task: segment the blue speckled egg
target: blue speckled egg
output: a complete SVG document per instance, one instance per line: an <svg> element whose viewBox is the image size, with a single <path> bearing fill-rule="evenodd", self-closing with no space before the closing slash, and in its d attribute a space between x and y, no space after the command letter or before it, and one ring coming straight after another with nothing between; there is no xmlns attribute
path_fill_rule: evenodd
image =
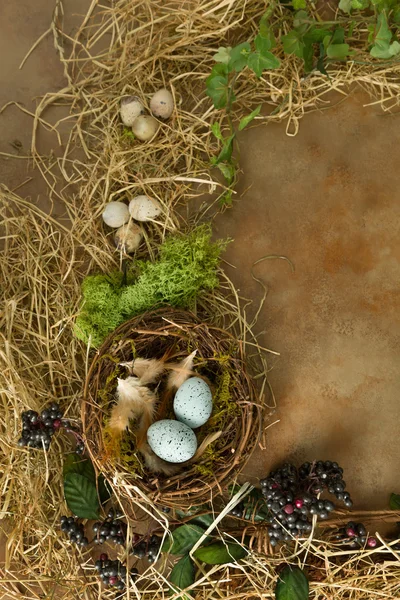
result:
<svg viewBox="0 0 400 600"><path fill-rule="evenodd" d="M197 449L197 439L195 434L192 429L183 423L173 420L162 420L152 424L148 430L147 437L149 445L156 455L166 461L173 463L179 463L184 462L193 457Z"/></svg>
<svg viewBox="0 0 400 600"><path fill-rule="evenodd" d="M212 412L212 396L211 389L205 381L198 377L191 377L182 384L177 391L174 400L174 411L177 419L192 428L196 428L202 426L209 418Z"/></svg>

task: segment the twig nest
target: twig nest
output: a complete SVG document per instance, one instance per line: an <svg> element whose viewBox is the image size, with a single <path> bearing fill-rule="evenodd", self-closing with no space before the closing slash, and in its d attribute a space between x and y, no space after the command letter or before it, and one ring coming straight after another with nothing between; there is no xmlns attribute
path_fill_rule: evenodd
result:
<svg viewBox="0 0 400 600"><path fill-rule="evenodd" d="M143 105L140 100L137 96L128 96L121 99L120 108L120 113L121 119L125 126L131 127L139 115L143 114L144 110Z"/></svg>
<svg viewBox="0 0 400 600"><path fill-rule="evenodd" d="M171 115L173 111L174 107L174 101L172 95L167 89L163 88L155 93L151 99L150 104L150 108L154 116L158 118L164 119L168 119Z"/></svg>
<svg viewBox="0 0 400 600"><path fill-rule="evenodd" d="M134 121L132 125L132 131L137 138L142 141L148 141L156 134L159 127L159 123L153 116L149 115L139 115Z"/></svg>
<svg viewBox="0 0 400 600"><path fill-rule="evenodd" d="M129 208L129 212L132 218L138 221L144 222L149 221L156 219L162 212L162 207L158 201L145 195L139 195L134 198L130 201Z"/></svg>
<svg viewBox="0 0 400 600"><path fill-rule="evenodd" d="M129 212L128 206L122 202L115 201L108 203L102 215L104 221L107 226L114 228L118 228L128 222L130 217Z"/></svg>
<svg viewBox="0 0 400 600"><path fill-rule="evenodd" d="M117 248L128 254L133 252L140 246L143 236L141 228L137 225L131 222L121 226L116 232L114 237L114 241Z"/></svg>

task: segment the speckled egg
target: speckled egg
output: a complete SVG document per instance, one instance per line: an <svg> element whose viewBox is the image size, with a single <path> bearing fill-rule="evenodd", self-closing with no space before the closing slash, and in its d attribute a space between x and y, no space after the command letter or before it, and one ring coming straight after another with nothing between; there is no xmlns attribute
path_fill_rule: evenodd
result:
<svg viewBox="0 0 400 600"><path fill-rule="evenodd" d="M168 119L171 115L173 111L174 107L174 102L172 94L167 89L163 88L155 93L151 99L150 104L150 108L154 116L158 118L164 119Z"/></svg>
<svg viewBox="0 0 400 600"><path fill-rule="evenodd" d="M174 411L177 419L181 422L192 428L196 428L202 426L209 418L212 412L212 396L211 389L205 381L198 377L191 377L182 384L177 391L174 400Z"/></svg>
<svg viewBox="0 0 400 600"><path fill-rule="evenodd" d="M147 434L148 443L156 455L167 462L176 463L181 463L190 459L195 455L197 448L197 439L195 434L191 428L181 422L173 420L162 420L152 424L149 428Z"/></svg>

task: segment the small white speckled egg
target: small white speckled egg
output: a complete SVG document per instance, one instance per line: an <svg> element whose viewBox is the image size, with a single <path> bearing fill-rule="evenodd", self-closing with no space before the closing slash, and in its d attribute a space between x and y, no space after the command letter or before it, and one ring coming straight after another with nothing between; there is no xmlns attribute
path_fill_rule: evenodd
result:
<svg viewBox="0 0 400 600"><path fill-rule="evenodd" d="M213 405L211 389L205 381L198 377L191 377L182 384L177 391L174 400L174 410L176 418L181 422L192 428L196 428L202 426L209 418L212 412Z"/></svg>
<svg viewBox="0 0 400 600"><path fill-rule="evenodd" d="M147 434L148 443L156 455L167 462L176 463L181 463L190 459L195 455L197 448L197 439L193 430L183 423L173 420L162 420L152 424L149 428Z"/></svg>
<svg viewBox="0 0 400 600"><path fill-rule="evenodd" d="M160 203L155 199L149 197L145 195L139 195L134 198L130 201L129 208L129 212L133 219L138 221L145 222L156 219L162 212L162 207Z"/></svg>
<svg viewBox="0 0 400 600"><path fill-rule="evenodd" d="M158 118L164 119L168 119L171 115L173 111L174 107L174 101L172 95L167 89L163 88L155 93L151 99L150 104L150 108L154 116Z"/></svg>
<svg viewBox="0 0 400 600"><path fill-rule="evenodd" d="M125 126L131 127L136 119L139 115L143 114L144 110L143 105L140 100L137 96L129 96L122 98L120 105L120 113L121 119Z"/></svg>
<svg viewBox="0 0 400 600"><path fill-rule="evenodd" d="M108 203L105 208L102 215L104 221L109 227L118 228L128 222L130 217L129 212L128 206L122 202L114 201Z"/></svg>

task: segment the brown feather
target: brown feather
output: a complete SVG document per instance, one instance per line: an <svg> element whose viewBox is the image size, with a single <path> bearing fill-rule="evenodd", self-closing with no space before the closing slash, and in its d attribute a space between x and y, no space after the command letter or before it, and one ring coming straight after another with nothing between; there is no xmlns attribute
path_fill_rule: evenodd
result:
<svg viewBox="0 0 400 600"><path fill-rule="evenodd" d="M168 377L167 384L167 389L178 389L193 373L193 366L194 360L197 350L195 350L188 356L184 359L177 363L167 363L165 366L166 369L170 369L171 371Z"/></svg>

